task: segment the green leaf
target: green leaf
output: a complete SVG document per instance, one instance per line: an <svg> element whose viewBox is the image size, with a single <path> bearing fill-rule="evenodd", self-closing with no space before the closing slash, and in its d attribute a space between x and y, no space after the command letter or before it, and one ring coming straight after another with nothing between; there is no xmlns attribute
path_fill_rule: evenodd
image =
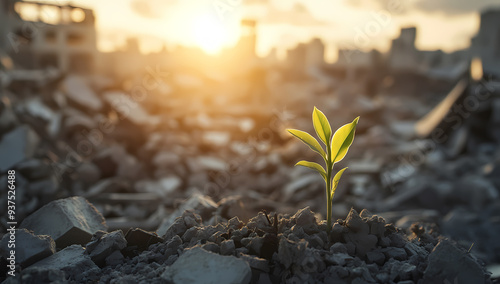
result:
<svg viewBox="0 0 500 284"><path fill-rule="evenodd" d="M328 146L328 142L330 139L332 132L330 124L326 116L319 110L315 107L312 115L313 123L316 132L318 136L323 143Z"/></svg>
<svg viewBox="0 0 500 284"><path fill-rule="evenodd" d="M332 187L330 193L331 198L333 198L335 192L341 177L343 173L347 168L348 167L341 169L334 177L332 184Z"/></svg>
<svg viewBox="0 0 500 284"><path fill-rule="evenodd" d="M306 132L294 129L288 129L287 131L299 139L307 145L314 151L318 153L324 158L326 158L326 156L325 152L316 139L312 136Z"/></svg>
<svg viewBox="0 0 500 284"><path fill-rule="evenodd" d="M327 178L325 169L320 165L316 163L312 162L304 161L299 161L295 166L299 165L302 166L310 168L315 170L319 173L320 173L324 180L326 181Z"/></svg>
<svg viewBox="0 0 500 284"><path fill-rule="evenodd" d="M352 122L341 127L336 131L332 138L331 149L331 161L334 163L341 161L345 156L354 139L355 131L358 122L359 120L359 116Z"/></svg>

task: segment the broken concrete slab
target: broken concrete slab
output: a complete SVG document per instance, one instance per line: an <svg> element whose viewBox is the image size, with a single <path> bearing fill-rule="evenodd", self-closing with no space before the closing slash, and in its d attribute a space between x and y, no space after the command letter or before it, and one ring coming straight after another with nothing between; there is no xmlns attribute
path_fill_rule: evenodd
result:
<svg viewBox="0 0 500 284"><path fill-rule="evenodd" d="M424 283L445 283L446 281L452 283L489 283L488 278L480 264L469 254L465 251L460 249L449 240L443 238L432 251L428 258L428 264L423 276Z"/></svg>
<svg viewBox="0 0 500 284"><path fill-rule="evenodd" d="M241 253L240 252L239 257L248 263L252 269L256 269L267 273L270 271L269 262L268 260L251 255Z"/></svg>
<svg viewBox="0 0 500 284"><path fill-rule="evenodd" d="M184 211L189 210L193 210L197 214L201 216L203 220L209 220L217 209L217 205L209 196L205 196L198 193L196 193L186 201L176 210L168 217L164 219L160 225L157 230L158 235L163 236L167 231L170 226L174 223L176 218L183 215Z"/></svg>
<svg viewBox="0 0 500 284"><path fill-rule="evenodd" d="M22 107L23 111L35 118L41 119L45 121L49 122L56 118L56 114L53 110L43 103L41 98L39 97L34 97L36 98L31 98L24 101L22 105L19 105Z"/></svg>
<svg viewBox="0 0 500 284"><path fill-rule="evenodd" d="M7 96L3 96L1 97L0 98L0 133L5 133L9 131L15 127L18 123L19 122L12 107L11 103Z"/></svg>
<svg viewBox="0 0 500 284"><path fill-rule="evenodd" d="M112 108L116 110L122 117L127 119L133 123L137 125L149 125L154 126L160 124L160 117L151 115L136 101L129 95L122 92L112 91L114 92L108 92L104 94L104 99L110 104Z"/></svg>
<svg viewBox="0 0 500 284"><path fill-rule="evenodd" d="M100 231L95 234L94 235L91 242L86 245L86 252L97 265L103 266L107 257L111 255L113 252L123 250L127 245L127 241L121 230L117 230L110 233L107 233Z"/></svg>
<svg viewBox="0 0 500 284"><path fill-rule="evenodd" d="M47 257L48 257L55 253L55 243L51 237L46 235L36 235L25 229L19 229L15 231L15 240L16 262L24 268ZM9 249L8 245L10 234L5 234L0 243L0 255L5 258L7 258Z"/></svg>
<svg viewBox="0 0 500 284"><path fill-rule="evenodd" d="M25 177L29 180L38 180L43 178L48 177L52 174L52 170L50 165L43 161L38 159L29 159L24 161L17 164L15 168L17 172L18 171Z"/></svg>
<svg viewBox="0 0 500 284"><path fill-rule="evenodd" d="M150 232L137 228L133 229L130 229L126 234L125 238L127 242L129 247L136 247L134 248L141 251L146 249L151 245L156 243L163 242L163 239L153 232Z"/></svg>
<svg viewBox="0 0 500 284"><path fill-rule="evenodd" d="M140 181L136 183L135 187L139 192L143 192L154 193L161 197L166 198L174 192L181 186L182 182L181 178L174 176L167 176L169 177L164 177L158 180L152 181L146 180Z"/></svg>
<svg viewBox="0 0 500 284"><path fill-rule="evenodd" d="M72 245L30 266L22 272L23 276L27 274L36 273L40 270L63 271L65 274L67 279L75 279L79 275L86 271L93 269L98 269L98 268L91 259L89 255L84 254L85 250L81 245Z"/></svg>
<svg viewBox="0 0 500 284"><path fill-rule="evenodd" d="M122 263L125 258L121 252L119 251L115 251L109 255L105 260L106 265L109 266L114 266L119 264Z"/></svg>
<svg viewBox="0 0 500 284"><path fill-rule="evenodd" d="M115 176L123 178L132 179L137 176L139 163L137 160L137 158L129 154L125 148L121 145L113 145L99 151L99 152L93 160L93 162L100 170L101 174L101 178L113 177Z"/></svg>
<svg viewBox="0 0 500 284"><path fill-rule="evenodd" d="M38 235L50 235L55 241L58 248L63 248L73 244L79 244L84 245L90 241L93 234L99 230L106 231L107 227L103 217L92 204L82 197L72 197L53 201L39 209L35 212L23 220L21 224L21 228L25 228L31 230Z"/></svg>
<svg viewBox="0 0 500 284"><path fill-rule="evenodd" d="M207 251L196 246L195 248L188 250L183 254L179 258L174 264L167 268L161 276L164 280L172 282L176 284L184 283L201 284L221 284L240 283L244 284L250 282L252 273L249 264L241 259L231 256L221 256Z"/></svg>
<svg viewBox="0 0 500 284"><path fill-rule="evenodd" d="M69 99L78 105L91 110L96 111L100 110L103 106L102 101L88 85L86 81L81 77L74 75L69 76L63 81L61 86L63 91Z"/></svg>
<svg viewBox="0 0 500 284"><path fill-rule="evenodd" d="M230 168L228 168L228 163L227 163L223 160L215 157L205 156L202 156L194 158L188 160L188 165L191 172L196 173L194 172L207 171L209 170L214 171L226 171Z"/></svg>
<svg viewBox="0 0 500 284"><path fill-rule="evenodd" d="M13 166L22 161L29 158L32 158L37 148L38 144L40 140L37 134L27 125L23 125L11 131L3 136L0 142L0 156L2 157L0 161L0 171L5 172L13 167Z"/></svg>

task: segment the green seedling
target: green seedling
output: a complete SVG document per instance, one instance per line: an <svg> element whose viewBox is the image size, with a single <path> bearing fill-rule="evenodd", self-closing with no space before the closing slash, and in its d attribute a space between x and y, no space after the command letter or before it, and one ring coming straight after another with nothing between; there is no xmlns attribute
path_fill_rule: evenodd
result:
<svg viewBox="0 0 500 284"><path fill-rule="evenodd" d="M306 132L294 129L287 129L289 133L298 138L324 159L325 163L326 169L317 163L305 161L299 161L296 165L304 166L316 170L322 177L325 181L326 185L327 209L327 227L329 232L332 226L332 200L340 179L347 167L342 169L336 173L332 181L332 174L334 165L342 160L346 155L349 148L353 142L356 128L359 118L359 116L351 122L339 128L332 137L332 132L330 124L327 118L321 111L314 107L312 118L314 127L317 135L326 147L326 152L316 139L313 136Z"/></svg>

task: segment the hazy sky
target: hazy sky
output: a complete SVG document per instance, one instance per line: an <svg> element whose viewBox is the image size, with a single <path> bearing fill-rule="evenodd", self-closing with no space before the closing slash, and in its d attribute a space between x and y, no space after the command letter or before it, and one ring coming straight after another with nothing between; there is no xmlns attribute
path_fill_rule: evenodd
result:
<svg viewBox="0 0 500 284"><path fill-rule="evenodd" d="M327 55L331 61L336 57L337 48L342 47L365 49L377 48L383 51L387 50L391 39L398 36L401 26L418 26L417 47L421 49L440 49L451 51L468 46L470 39L479 29L479 17L478 12L488 7L500 8L500 1L496 0L320 0L152 0L64 0L54 1L48 0L39 2L71 3L95 9L99 39L98 45L101 50L111 50L123 43L127 36L139 35L142 41L141 49L146 52L160 49L164 43L199 46L207 51L215 52L222 46L230 46L236 42L240 34L239 23L242 18L249 17L258 20L258 53L263 56L274 46L284 49L315 37L321 37L327 45Z"/></svg>

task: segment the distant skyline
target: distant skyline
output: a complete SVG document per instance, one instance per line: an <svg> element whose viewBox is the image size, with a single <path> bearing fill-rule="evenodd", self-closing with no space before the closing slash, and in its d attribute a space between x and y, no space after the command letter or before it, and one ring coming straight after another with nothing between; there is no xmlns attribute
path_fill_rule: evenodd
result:
<svg viewBox="0 0 500 284"><path fill-rule="evenodd" d="M176 45L196 46L210 53L216 53L223 47L229 47L235 44L240 35L240 19L248 17L258 21L258 33L257 54L264 57L275 46L281 53L301 42L306 42L315 37L321 38L326 46L326 56L328 61L336 60L338 48L357 48L366 51L373 48L386 52L390 46L390 40L398 36L401 27L416 26L418 30L416 46L420 49L427 50L441 49L447 52L465 48L479 28L479 12L488 7L500 9L499 0L483 0L477 1L457 0L318 0L170 0L46 0L41 2L64 4L68 3L93 9L97 19L96 26L98 33L98 48L102 51L111 51L124 44L127 37L138 37L141 42L141 51L146 52L159 51L165 43L170 48Z"/></svg>

